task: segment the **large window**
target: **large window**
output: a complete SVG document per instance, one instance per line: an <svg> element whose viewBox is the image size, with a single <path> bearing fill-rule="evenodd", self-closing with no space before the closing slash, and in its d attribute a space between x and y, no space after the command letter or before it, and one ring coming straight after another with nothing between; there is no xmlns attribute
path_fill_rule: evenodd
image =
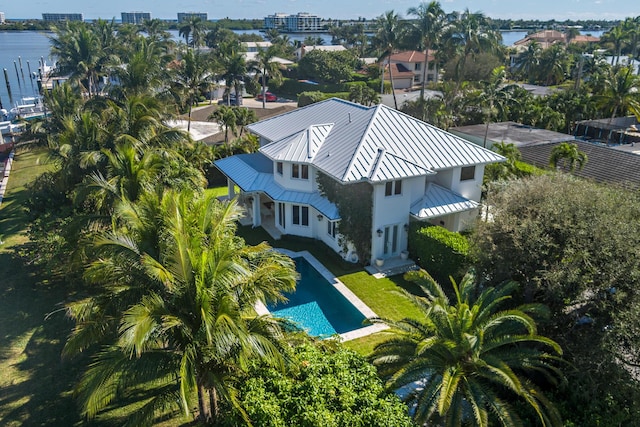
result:
<svg viewBox="0 0 640 427"><path fill-rule="evenodd" d="M394 181L390 181L385 184L385 196L401 195L402 193L402 181L400 180L396 180Z"/></svg>
<svg viewBox="0 0 640 427"><path fill-rule="evenodd" d="M292 178L303 179L307 180L309 177L308 165L304 164L292 164L292 175L291 173Z"/></svg>
<svg viewBox="0 0 640 427"><path fill-rule="evenodd" d="M296 205L292 205L292 223L296 225L309 226L309 210L308 206Z"/></svg>
<svg viewBox="0 0 640 427"><path fill-rule="evenodd" d="M327 221L327 232L331 237L335 239L337 232L337 222L333 221Z"/></svg>
<svg viewBox="0 0 640 427"><path fill-rule="evenodd" d="M475 178L475 166L469 166L467 167L462 167L461 170L460 181L474 180Z"/></svg>
<svg viewBox="0 0 640 427"><path fill-rule="evenodd" d="M283 175L283 162L277 162L276 165L277 172L279 175Z"/></svg>

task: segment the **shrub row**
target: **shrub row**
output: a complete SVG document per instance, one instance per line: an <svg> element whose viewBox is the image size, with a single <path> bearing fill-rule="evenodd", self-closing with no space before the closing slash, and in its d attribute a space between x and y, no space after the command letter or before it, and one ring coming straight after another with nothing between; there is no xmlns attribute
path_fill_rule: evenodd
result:
<svg viewBox="0 0 640 427"><path fill-rule="evenodd" d="M412 255L423 269L427 270L436 281L442 285L449 283L449 276L453 277L456 281L460 280L470 265L469 254L469 243L466 237L458 233L450 231L440 226L424 225L420 223L414 223L411 227L411 231L409 235L409 248Z"/></svg>

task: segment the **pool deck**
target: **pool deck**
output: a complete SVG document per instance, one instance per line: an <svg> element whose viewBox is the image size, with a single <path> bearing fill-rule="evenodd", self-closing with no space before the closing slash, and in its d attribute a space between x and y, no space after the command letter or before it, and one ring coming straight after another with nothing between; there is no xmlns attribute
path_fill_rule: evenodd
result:
<svg viewBox="0 0 640 427"><path fill-rule="evenodd" d="M379 317L373 311L325 267L308 251L294 252L289 250L277 248L276 250L292 258L303 257L310 264L339 292L368 319ZM388 329L388 326L381 324L374 324L354 330L339 335L342 342L359 338ZM256 312L260 315L266 315L270 313L266 306L259 302L256 306Z"/></svg>

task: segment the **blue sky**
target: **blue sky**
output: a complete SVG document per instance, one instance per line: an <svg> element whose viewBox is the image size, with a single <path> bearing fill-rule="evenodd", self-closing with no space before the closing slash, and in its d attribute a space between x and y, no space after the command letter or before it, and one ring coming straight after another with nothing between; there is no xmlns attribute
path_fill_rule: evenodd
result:
<svg viewBox="0 0 640 427"><path fill-rule="evenodd" d="M276 12L295 13L303 11L313 13L325 18L355 19L359 17L373 18L391 9L401 14L405 14L408 8L419 4L419 0L223 0L113 0L103 1L69 0L1 0L0 11L4 12L7 19L16 18L40 18L42 12L72 12L83 13L86 19L120 17L120 12L137 11L151 12L153 18L176 19L176 13L180 11L207 12L210 20L226 17L235 18L260 18ZM488 16L497 18L554 19L558 20L571 19L620 19L630 16L640 16L640 0L538 0L534 1L510 0L442 0L441 3L446 12L461 11L468 8L472 11L480 11Z"/></svg>

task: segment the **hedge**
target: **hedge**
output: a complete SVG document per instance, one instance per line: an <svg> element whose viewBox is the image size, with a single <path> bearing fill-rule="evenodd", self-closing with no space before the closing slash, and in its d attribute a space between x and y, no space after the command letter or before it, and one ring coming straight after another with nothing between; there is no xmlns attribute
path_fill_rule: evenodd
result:
<svg viewBox="0 0 640 427"><path fill-rule="evenodd" d="M409 248L413 257L417 259L418 264L430 274L440 284L446 286L450 281L450 276L459 281L464 275L470 265L469 254L469 242L461 233L452 232L442 227L430 225L426 226L419 223L413 223L409 236Z"/></svg>
<svg viewBox="0 0 640 427"><path fill-rule="evenodd" d="M298 95L298 107L302 107L334 97L348 100L349 92L324 93L319 91L314 91L310 92L303 92Z"/></svg>

